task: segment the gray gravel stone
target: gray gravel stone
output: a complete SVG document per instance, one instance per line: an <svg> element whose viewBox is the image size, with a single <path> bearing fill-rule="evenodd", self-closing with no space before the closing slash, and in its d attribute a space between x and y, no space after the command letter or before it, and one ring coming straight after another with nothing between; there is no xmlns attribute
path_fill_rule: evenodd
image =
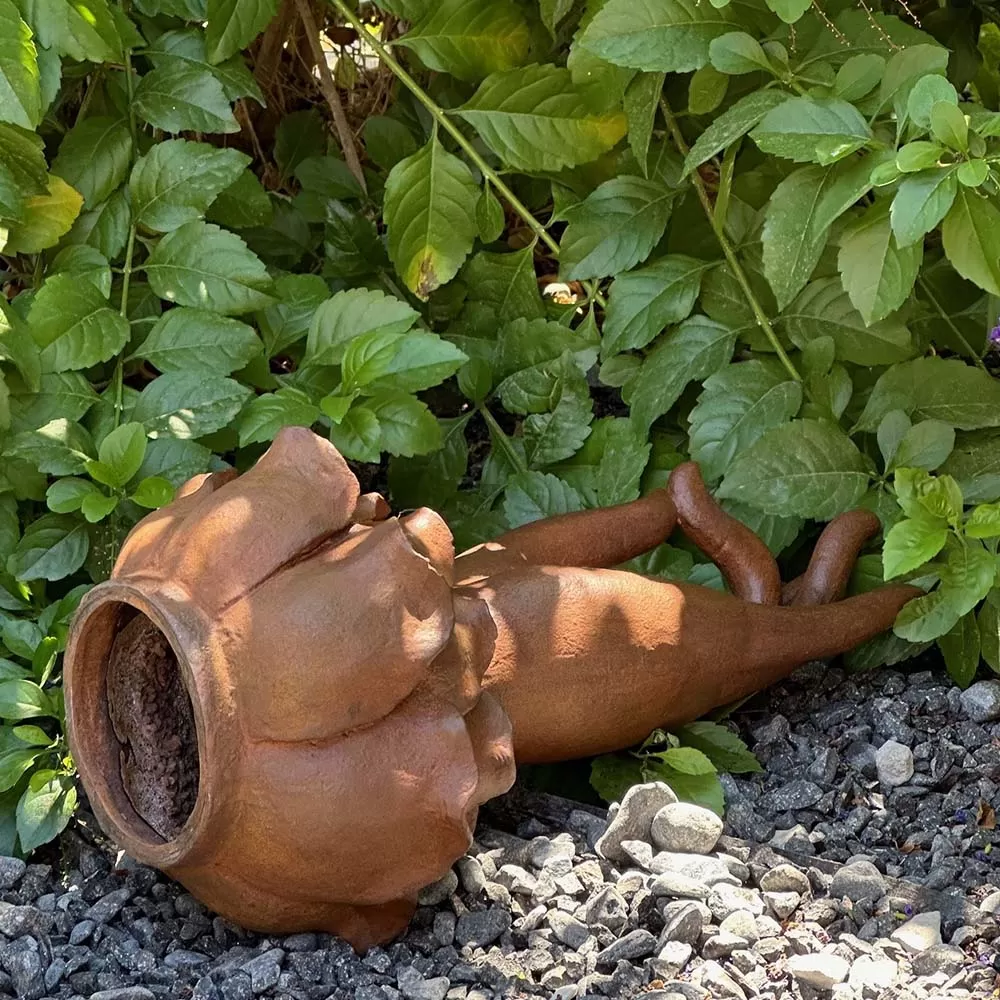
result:
<svg viewBox="0 0 1000 1000"><path fill-rule="evenodd" d="M90 1000L155 1000L155 994L148 989L140 986L125 987L102 990L91 994Z"/></svg>
<svg viewBox="0 0 1000 1000"><path fill-rule="evenodd" d="M920 976L931 976L937 973L943 973L950 977L959 971L968 961L968 957L960 948L945 944L938 944L912 955L911 964L914 972Z"/></svg>
<svg viewBox="0 0 1000 1000"><path fill-rule="evenodd" d="M709 885L724 883L739 885L739 879L731 873L727 864L717 858L685 853L667 852L660 852L653 859L650 870L657 875L669 872L675 872Z"/></svg>
<svg viewBox="0 0 1000 1000"><path fill-rule="evenodd" d="M705 883L678 872L668 871L654 878L649 887L654 896L666 896L676 898L707 899L711 889Z"/></svg>
<svg viewBox="0 0 1000 1000"><path fill-rule="evenodd" d="M890 988L895 980L897 973L897 963L889 958L879 958L869 955L860 955L852 964L848 979L849 985L856 990L860 991L867 987L871 991L877 993Z"/></svg>
<svg viewBox="0 0 1000 1000"><path fill-rule="evenodd" d="M749 940L721 929L717 933L711 936L706 940L701 950L702 956L707 959L713 959L728 958L736 949L745 949L749 944Z"/></svg>
<svg viewBox="0 0 1000 1000"><path fill-rule="evenodd" d="M768 870L759 878L759 885L762 890L773 892L796 892L803 896L811 891L811 885L807 876L798 869L789 864L783 864Z"/></svg>
<svg viewBox="0 0 1000 1000"><path fill-rule="evenodd" d="M418 896L419 905L430 906L435 906L443 902L451 896L458 887L459 882L458 875L451 869L437 881L421 890Z"/></svg>
<svg viewBox="0 0 1000 1000"><path fill-rule="evenodd" d="M780 919L786 919L800 906L801 896L795 892L763 892L763 899L772 912Z"/></svg>
<svg viewBox="0 0 1000 1000"><path fill-rule="evenodd" d="M767 793L762 799L762 804L773 813L804 809L816 804L823 797L823 790L814 782L803 779L795 779Z"/></svg>
<svg viewBox="0 0 1000 1000"><path fill-rule="evenodd" d="M847 979L850 969L850 964L840 956L826 953L792 955L787 961L786 967L795 979L817 989L828 990Z"/></svg>
<svg viewBox="0 0 1000 1000"><path fill-rule="evenodd" d="M704 920L698 907L693 905L687 905L666 922L661 937L661 941L675 941L694 946L700 938L704 924Z"/></svg>
<svg viewBox="0 0 1000 1000"><path fill-rule="evenodd" d="M885 879L876 867L868 861L859 861L845 866L836 872L829 888L830 896L837 898L847 898L855 902L867 898L878 899L885 895L887 887Z"/></svg>
<svg viewBox="0 0 1000 1000"><path fill-rule="evenodd" d="M26 862L19 858L4 856L0 856L0 890L6 890L12 888L19 882L27 867Z"/></svg>
<svg viewBox="0 0 1000 1000"><path fill-rule="evenodd" d="M48 931L53 919L47 914L43 913L34 906L18 906L6 903L0 903L0 933L9 938L18 938L24 935L42 936Z"/></svg>
<svg viewBox="0 0 1000 1000"><path fill-rule="evenodd" d="M900 926L891 934L891 939L902 945L908 952L913 953L924 951L942 943L941 930L941 913L937 911L930 911L917 915Z"/></svg>
<svg viewBox="0 0 1000 1000"><path fill-rule="evenodd" d="M888 740L876 751L876 768L878 779L884 786L892 788L906 784L913 776L915 769L913 752L909 747L894 740Z"/></svg>
<svg viewBox="0 0 1000 1000"><path fill-rule="evenodd" d="M642 958L653 953L655 949L657 939L651 932L643 928L639 928L630 932L601 951L596 954L596 961L598 966L614 966L620 961Z"/></svg>
<svg viewBox="0 0 1000 1000"><path fill-rule="evenodd" d="M108 893L98 900L84 913L84 917L93 921L97 924L104 924L115 918L133 894L133 890L127 886L121 888Z"/></svg>
<svg viewBox="0 0 1000 1000"><path fill-rule="evenodd" d="M510 912L496 906L486 910L465 913L459 917L456 928L456 939L460 945L471 945L477 947L486 947L498 939L511 925Z"/></svg>
<svg viewBox="0 0 1000 1000"><path fill-rule="evenodd" d="M596 844L597 853L611 861L624 861L625 857L620 847L622 840L643 840L649 842L653 818L660 809L667 805L677 801L677 797L670 787L662 782L652 782L634 786L628 790L604 833Z"/></svg>
<svg viewBox="0 0 1000 1000"><path fill-rule="evenodd" d="M704 807L684 802L676 802L663 807L652 817L651 834L654 845L663 851L699 854L708 854L714 849L723 829L723 821L716 813Z"/></svg>
<svg viewBox="0 0 1000 1000"><path fill-rule="evenodd" d="M1000 681L994 680L984 680L973 684L960 694L961 706L968 718L977 723L981 723L1000 719Z"/></svg>
<svg viewBox="0 0 1000 1000"><path fill-rule="evenodd" d="M600 891L589 900L586 906L584 919L590 927L603 926L617 934L625 926L628 916L628 907L623 897L614 887L608 886Z"/></svg>
<svg viewBox="0 0 1000 1000"><path fill-rule="evenodd" d="M737 910L745 910L756 916L764 913L764 903L760 893L755 890L723 884L715 885L706 902L717 921L721 921Z"/></svg>
<svg viewBox="0 0 1000 1000"><path fill-rule="evenodd" d="M591 932L587 925L569 914L555 909L549 913L547 918L549 926L558 940L572 949L577 950L591 938Z"/></svg>
<svg viewBox="0 0 1000 1000"><path fill-rule="evenodd" d="M444 1000L451 986L450 980L445 977L438 977L427 979L414 967L410 966L402 969L397 975L397 983L403 996L407 1000Z"/></svg>
<svg viewBox="0 0 1000 1000"><path fill-rule="evenodd" d="M475 896L485 889L487 879L479 862L475 857L466 856L458 860L455 865L463 890L470 895Z"/></svg>

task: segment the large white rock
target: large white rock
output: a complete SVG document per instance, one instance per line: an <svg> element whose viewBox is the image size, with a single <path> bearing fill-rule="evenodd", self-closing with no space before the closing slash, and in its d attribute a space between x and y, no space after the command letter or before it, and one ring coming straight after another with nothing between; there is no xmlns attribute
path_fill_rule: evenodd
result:
<svg viewBox="0 0 1000 1000"><path fill-rule="evenodd" d="M716 813L704 807L684 802L676 802L663 807L654 816L651 827L652 840L656 847L664 851L707 855L714 849L723 829L723 821Z"/></svg>
<svg viewBox="0 0 1000 1000"><path fill-rule="evenodd" d="M677 802L677 797L671 788L663 782L652 782L634 786L628 790L614 814L605 832L596 843L596 850L598 854L615 863L628 863L628 857L621 849L622 841L637 840L650 842L650 834L653 818L664 806Z"/></svg>
<svg viewBox="0 0 1000 1000"><path fill-rule="evenodd" d="M913 754L909 747L894 740L888 740L876 752L875 758L877 775L881 783L887 787L895 787L905 784L912 778L915 769Z"/></svg>
<svg viewBox="0 0 1000 1000"><path fill-rule="evenodd" d="M890 937L912 953L922 952L934 946L942 943L941 928L941 913L937 911L929 911L915 916L893 931Z"/></svg>
<svg viewBox="0 0 1000 1000"><path fill-rule="evenodd" d="M787 961L787 968L794 978L815 988L828 990L847 979L851 965L844 959L836 955L824 953L815 954L793 955Z"/></svg>

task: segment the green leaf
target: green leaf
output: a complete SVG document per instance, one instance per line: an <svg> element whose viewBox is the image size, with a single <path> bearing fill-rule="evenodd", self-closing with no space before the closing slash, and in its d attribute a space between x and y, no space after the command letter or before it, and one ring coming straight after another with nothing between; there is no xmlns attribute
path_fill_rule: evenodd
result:
<svg viewBox="0 0 1000 1000"><path fill-rule="evenodd" d="M162 375L149 383L141 393L132 415L134 421L143 425L150 437L198 438L222 429L239 413L251 392L249 388L227 378L206 376L198 373L184 372L170 372Z"/></svg>
<svg viewBox="0 0 1000 1000"><path fill-rule="evenodd" d="M790 420L798 413L803 398L801 384L790 379L778 363L766 360L753 360L729 365L707 379L697 403L690 413L690 456L697 462L706 481L713 482L720 479L735 457L757 441L765 432Z"/></svg>
<svg viewBox="0 0 1000 1000"><path fill-rule="evenodd" d="M967 503L974 503L997 500L1000 496L1000 443L994 434L967 434L959 436L955 448L940 470L954 477L960 486Z"/></svg>
<svg viewBox="0 0 1000 1000"><path fill-rule="evenodd" d="M378 422L380 449L391 455L409 457L433 452L441 446L442 438L440 425L422 401L411 395L393 393L373 398L366 404Z"/></svg>
<svg viewBox="0 0 1000 1000"><path fill-rule="evenodd" d="M582 500L577 491L552 473L526 472L513 476L509 481L504 492L503 508L509 527L514 528L547 517L583 509Z"/></svg>
<svg viewBox="0 0 1000 1000"><path fill-rule="evenodd" d="M914 425L905 432L895 456L895 465L902 467L915 467L931 471L943 464L953 449L955 440L955 431L950 425L937 420L925 420Z"/></svg>
<svg viewBox="0 0 1000 1000"><path fill-rule="evenodd" d="M943 656L949 676L961 687L968 687L975 677L979 665L981 648L980 634L976 616L970 612L965 615L944 635L937 640Z"/></svg>
<svg viewBox="0 0 1000 1000"><path fill-rule="evenodd" d="M738 23L731 8L716 9L712 5L691 0L608 0L589 24L580 42L583 46L601 58L614 64L649 71L684 72L698 69L708 62L710 44L713 39L733 29Z"/></svg>
<svg viewBox="0 0 1000 1000"><path fill-rule="evenodd" d="M626 175L611 179L600 185L583 201L566 212L567 226L560 243L560 276L566 280L581 280L618 274L632 268L647 258L661 238L665 230L673 200L677 192L656 181Z"/></svg>
<svg viewBox="0 0 1000 1000"><path fill-rule="evenodd" d="M685 160L683 172L688 173L748 133L770 112L789 99L789 95L777 90L756 90L741 98L715 119L693 144Z"/></svg>
<svg viewBox="0 0 1000 1000"><path fill-rule="evenodd" d="M44 638L44 634L35 622L22 619L6 618L3 623L2 631L4 644L10 652L26 660L32 660L36 650Z"/></svg>
<svg viewBox="0 0 1000 1000"><path fill-rule="evenodd" d="M492 191L490 186L487 182L484 186L476 204L475 215L479 238L484 243L491 243L499 239L505 229L506 221L503 207Z"/></svg>
<svg viewBox="0 0 1000 1000"><path fill-rule="evenodd" d="M0 120L28 129L34 129L40 123L42 106L38 63L31 30L21 18L17 7L9 0L0 0L0 23L6 26L0 35Z"/></svg>
<svg viewBox="0 0 1000 1000"><path fill-rule="evenodd" d="M380 426L377 416L367 405L353 406L340 421L331 425L330 432L330 439L336 447L346 458L358 461L377 463L381 459L380 436Z"/></svg>
<svg viewBox="0 0 1000 1000"><path fill-rule="evenodd" d="M262 32L277 12L280 0L207 0L207 24L205 36L207 52L211 63L219 63L240 52Z"/></svg>
<svg viewBox="0 0 1000 1000"><path fill-rule="evenodd" d="M971 511L964 527L964 532L967 537L974 538L990 538L1000 536L1000 503L978 505Z"/></svg>
<svg viewBox="0 0 1000 1000"><path fill-rule="evenodd" d="M909 119L917 126L926 129L931 128L931 113L935 104L943 101L958 107L958 94L950 82L943 76L932 74L919 78L910 91L907 101L907 111Z"/></svg>
<svg viewBox="0 0 1000 1000"><path fill-rule="evenodd" d="M707 775L716 773L716 769L710 758L699 749L689 746L679 746L649 755L676 772L687 775Z"/></svg>
<svg viewBox="0 0 1000 1000"><path fill-rule="evenodd" d="M274 150L275 161L281 169L283 179L291 176L298 165L307 158L324 155L327 148L328 131L322 117L315 107L284 116L276 131Z"/></svg>
<svg viewBox="0 0 1000 1000"><path fill-rule="evenodd" d="M679 323L690 314L699 293L702 278L708 266L704 261L678 254L664 257L642 268L619 276L611 286L604 327L603 356L608 357L620 352L646 346L668 325Z"/></svg>
<svg viewBox="0 0 1000 1000"><path fill-rule="evenodd" d="M40 361L43 372L58 372L83 369L109 359L123 349L129 337L129 323L119 312L110 307L102 290L90 282L79 280L71 274L55 274L47 280L32 301L28 319L31 335L40 350Z"/></svg>
<svg viewBox="0 0 1000 1000"><path fill-rule="evenodd" d="M19 783L25 773L30 770L35 762L45 751L17 745L0 749L0 790L7 792Z"/></svg>
<svg viewBox="0 0 1000 1000"><path fill-rule="evenodd" d="M989 200L963 185L958 190L952 206L944 220L941 232L946 255L958 273L994 295L1000 295L1000 210Z"/></svg>
<svg viewBox="0 0 1000 1000"><path fill-rule="evenodd" d="M153 509L157 509L166 505L173 500L175 493L174 486L166 479L156 476L142 478L128 499L142 507Z"/></svg>
<svg viewBox="0 0 1000 1000"><path fill-rule="evenodd" d="M410 129L394 118L382 115L375 115L367 118L364 124L363 134L365 147L369 160L384 171L389 171L399 161L416 152L417 144Z"/></svg>
<svg viewBox="0 0 1000 1000"><path fill-rule="evenodd" d="M928 513L933 517L947 520L957 528L961 520L963 508L963 497L957 484L950 476L944 475L933 477L923 470L915 468L898 468L895 473L894 484L899 505L911 518L924 519Z"/></svg>
<svg viewBox="0 0 1000 1000"><path fill-rule="evenodd" d="M688 112L692 115L707 115L717 110L725 98L729 87L729 77L716 70L710 65L706 65L691 75L688 90ZM775 93L772 91L758 91L753 94L768 93Z"/></svg>
<svg viewBox="0 0 1000 1000"><path fill-rule="evenodd" d="M727 471L717 496L747 503L771 514L827 520L854 507L867 490L870 477L864 457L851 440L834 424L822 421L798 419L768 431L745 451L738 455Z"/></svg>
<svg viewBox="0 0 1000 1000"><path fill-rule="evenodd" d="M982 657L995 673L1000 673L1000 594L995 590L991 590L980 609L977 618L977 625L980 636Z"/></svg>
<svg viewBox="0 0 1000 1000"><path fill-rule="evenodd" d="M86 521L92 524L97 523L109 516L118 506L119 500L118 496L107 496L100 494L93 494L84 498L81 504L80 510Z"/></svg>
<svg viewBox="0 0 1000 1000"><path fill-rule="evenodd" d="M917 643L933 641L951 630L962 615L956 611L941 590L936 590L908 602L898 614L893 627L894 633L901 638Z"/></svg>
<svg viewBox="0 0 1000 1000"><path fill-rule="evenodd" d="M638 373L624 388L623 397L630 407L632 421L642 431L647 431L656 419L669 411L689 382L711 376L730 361L735 344L736 334L731 328L702 316L692 316L657 343L645 359Z"/></svg>
<svg viewBox="0 0 1000 1000"><path fill-rule="evenodd" d="M107 200L90 211L85 211L79 215L64 241L68 245L88 245L95 248L110 260L115 258L125 246L130 225L130 213L128 203L123 190L118 190Z"/></svg>
<svg viewBox="0 0 1000 1000"><path fill-rule="evenodd" d="M27 854L42 844L54 839L65 829L77 806L77 790L72 777L51 771L40 771L31 776L28 787L17 804L17 830L21 849Z"/></svg>
<svg viewBox="0 0 1000 1000"><path fill-rule="evenodd" d="M532 32L521 8L504 0L444 0L429 6L426 12L396 44L410 48L428 68L468 81L477 81L494 72L512 69L527 61L532 41Z"/></svg>
<svg viewBox="0 0 1000 1000"><path fill-rule="evenodd" d="M882 56L872 53L866 53L849 58L838 70L833 88L835 95L846 101L855 102L868 95L879 83L884 73L886 62Z"/></svg>
<svg viewBox="0 0 1000 1000"><path fill-rule="evenodd" d="M106 298L110 295L112 288L111 268L106 258L98 251L92 247L84 245L69 245L59 252L51 262L48 268L48 275L64 273L84 278L94 284Z"/></svg>
<svg viewBox="0 0 1000 1000"><path fill-rule="evenodd" d="M794 344L803 349L817 338L828 337L835 343L835 359L865 366L888 365L911 358L917 352L909 331L900 320L892 318L867 326L861 315L854 307L839 278L833 277L810 282L795 300L781 315L782 326Z"/></svg>
<svg viewBox="0 0 1000 1000"><path fill-rule="evenodd" d="M52 172L64 180L84 196L84 208L91 209L107 200L124 182L131 161L133 146L127 122L117 118L96 117L86 119L74 126L67 134L60 145L58 154L52 166Z"/></svg>
<svg viewBox="0 0 1000 1000"><path fill-rule="evenodd" d="M756 508L725 499L721 505L726 512L747 526L762 539L773 555L777 556L797 539L803 526L803 520L797 517L782 517L766 514ZM878 580L881 582L881 571Z"/></svg>
<svg viewBox="0 0 1000 1000"><path fill-rule="evenodd" d="M591 760L590 783L603 800L609 803L620 802L630 787L643 782L642 764L638 758L630 754L617 753L602 755Z"/></svg>
<svg viewBox="0 0 1000 1000"><path fill-rule="evenodd" d="M551 35L555 36L557 27L570 12L575 4L575 0L540 0L539 4L541 20Z"/></svg>
<svg viewBox="0 0 1000 1000"><path fill-rule="evenodd" d="M944 48L936 44L923 44L917 43L898 48L888 59L879 92L880 107L884 107L892 99L899 129L904 125L909 96L916 83L930 74L946 74L950 53ZM924 35L925 42L930 40Z"/></svg>
<svg viewBox="0 0 1000 1000"><path fill-rule="evenodd" d="M32 389L22 386L13 389L11 395L12 430L35 429L58 417L73 421L78 421L97 400L97 395L83 376L77 373L43 374L38 385Z"/></svg>
<svg viewBox="0 0 1000 1000"><path fill-rule="evenodd" d="M45 194L48 189L48 173L41 140L31 132L10 124L0 122L0 217L22 222L25 198Z"/></svg>
<svg viewBox="0 0 1000 1000"><path fill-rule="evenodd" d="M201 26L167 31L157 37L146 52L155 66L168 65L172 63L184 63L207 69L220 82L228 100L234 101L242 97L251 97L263 106L265 102L261 90L246 64L242 53L235 54L229 59L215 65L209 62L206 50L206 38ZM191 20L204 21L204 3L201 9Z"/></svg>
<svg viewBox="0 0 1000 1000"><path fill-rule="evenodd" d="M771 64L759 42L746 32L732 31L713 39L710 45L710 55L711 65L718 71L728 75L739 75L763 71L773 73Z"/></svg>
<svg viewBox="0 0 1000 1000"><path fill-rule="evenodd" d="M22 13L34 27L39 45L45 49L52 49L78 62L121 62L123 53L118 24L106 0L23 0ZM129 30L134 34L134 30L128 21Z"/></svg>
<svg viewBox="0 0 1000 1000"><path fill-rule="evenodd" d="M884 319L902 306L912 292L923 257L923 247L920 241L900 248L894 236L886 203L882 202L870 209L850 227L841 240L838 263L844 287L856 309L860 312L866 324L870 325Z"/></svg>
<svg viewBox="0 0 1000 1000"><path fill-rule="evenodd" d="M1000 383L979 369L971 367L956 359L944 359L935 356L915 359L889 368L876 383L855 429L863 431L874 431L887 412L900 409L915 420L928 419L939 420L955 428L967 430L1000 425Z"/></svg>
<svg viewBox="0 0 1000 1000"><path fill-rule="evenodd" d="M864 118L853 105L836 98L827 99L797 97L791 98L769 111L751 133L751 137L762 151L800 162L814 162L825 165L840 159L857 150L872 138L872 134Z"/></svg>
<svg viewBox="0 0 1000 1000"><path fill-rule="evenodd" d="M101 493L98 488L88 480L70 477L66 477L53 482L48 488L46 495L46 502L50 510L56 513L69 513L79 510L84 499L89 495Z"/></svg>
<svg viewBox="0 0 1000 1000"><path fill-rule="evenodd" d="M455 373L468 358L461 351L435 334L419 331L411 331L405 334L376 331L353 339L348 345L342 361L344 386L349 390L363 387L365 394L376 394L381 391L415 392L437 385Z"/></svg>
<svg viewBox="0 0 1000 1000"><path fill-rule="evenodd" d="M117 427L105 436L98 449L98 462L88 462L88 471L92 478L105 485L116 489L124 486L134 477L141 465L145 454L146 444L146 433L142 424L132 421Z"/></svg>
<svg viewBox="0 0 1000 1000"><path fill-rule="evenodd" d="M249 163L249 156L232 149L220 149L206 144L177 139L158 143L136 165L132 172L129 187L134 219L150 229L162 232L173 230L185 223L201 218L218 195L236 181Z"/></svg>
<svg viewBox="0 0 1000 1000"><path fill-rule="evenodd" d="M208 69L192 64L173 61L151 71L142 77L135 91L134 110L140 118L167 133L178 133L187 131L215 133L235 133L241 129L232 112L230 103L220 82Z"/></svg>
<svg viewBox="0 0 1000 1000"><path fill-rule="evenodd" d="M468 303L487 310L496 321L505 322L519 318L538 319L545 315L545 307L540 294L534 268L533 248L529 246L511 253L479 252L473 256L463 270L462 278L467 287Z"/></svg>
<svg viewBox="0 0 1000 1000"><path fill-rule="evenodd" d="M18 545L7 561L7 570L15 579L29 581L43 579L52 581L59 580L73 573L83 565L89 549L89 538L85 524L65 515L52 514L42 516L28 525Z"/></svg>
<svg viewBox="0 0 1000 1000"><path fill-rule="evenodd" d="M150 255L144 266L150 285L159 297L180 305L230 314L239 314L266 307L273 301L270 295L271 280L263 264L238 236L211 224L196 221L185 224L162 238Z"/></svg>
<svg viewBox="0 0 1000 1000"><path fill-rule="evenodd" d="M470 170L462 160L445 150L433 135L423 148L395 165L386 181L384 215L388 230L388 247L390 258L407 287L422 299L455 276L477 237L476 212L479 190Z"/></svg>
<svg viewBox="0 0 1000 1000"><path fill-rule="evenodd" d="M625 134L627 123L623 112L603 110L589 90L573 83L569 70L551 65L534 65L493 75L484 81L471 99L456 112L475 129L488 147L510 167L524 171L555 170L591 161L614 146Z"/></svg>
<svg viewBox="0 0 1000 1000"><path fill-rule="evenodd" d="M465 435L465 428L470 417L466 416L440 420L443 438L442 448L428 455L408 458L393 457L389 465L388 480L394 503L401 509L411 509L426 505L439 510L454 497L468 468L469 450Z"/></svg>
<svg viewBox="0 0 1000 1000"><path fill-rule="evenodd" d="M930 111L930 125L932 134L938 141L951 148L960 152L967 152L969 147L968 138L968 123L966 117L956 104L946 100L940 100L933 104Z"/></svg>
<svg viewBox="0 0 1000 1000"><path fill-rule="evenodd" d="M762 236L764 273L775 295L779 309L785 308L806 285L826 245L831 224L870 189L870 163L861 159L825 167L812 166L795 171L778 185L768 204Z"/></svg>
<svg viewBox="0 0 1000 1000"><path fill-rule="evenodd" d="M0 681L0 718L12 720L51 715L52 707L46 694L35 682L15 679Z"/></svg>
<svg viewBox="0 0 1000 1000"><path fill-rule="evenodd" d="M208 220L229 228L242 229L269 226L273 218L273 209L269 196L255 175L249 170L244 170L233 183L218 195L209 208L207 215Z"/></svg>
<svg viewBox="0 0 1000 1000"><path fill-rule="evenodd" d="M813 4L811 0L766 0L767 5L784 23L793 24L799 20Z"/></svg>
<svg viewBox="0 0 1000 1000"><path fill-rule="evenodd" d="M165 311L153 326L145 340L131 357L144 359L162 372L182 371L203 373L207 376L229 374L244 367L261 353L262 345L252 327L231 318L203 310L179 307Z"/></svg>
<svg viewBox="0 0 1000 1000"><path fill-rule="evenodd" d="M10 226L5 249L5 254L36 254L55 245L70 229L82 206L82 196L59 177L53 175L49 177L47 194L25 198L19 223Z"/></svg>
<svg viewBox="0 0 1000 1000"><path fill-rule="evenodd" d="M176 488L192 477L208 470L212 458L211 451L202 445L190 440L181 440L174 438L161 438L148 441L144 462L138 473L140 481L147 477L162 477Z"/></svg>
<svg viewBox="0 0 1000 1000"><path fill-rule="evenodd" d="M553 391L546 407L550 412L533 412L523 423L523 437L530 464L536 467L555 463L568 458L579 451L590 433L590 426L593 416L590 396L585 380L569 359L565 357L556 363L562 370L561 376L555 379Z"/></svg>
<svg viewBox="0 0 1000 1000"><path fill-rule="evenodd" d="M680 799L700 805L713 811L721 817L724 812L724 792L715 771L696 774L685 773L648 759L643 769L643 780L648 781L665 781Z"/></svg>
<svg viewBox="0 0 1000 1000"><path fill-rule="evenodd" d="M266 354L270 359L307 336L315 311L329 298L329 289L326 283L320 276L311 274L288 274L276 278L273 288L273 295L278 301L255 316L265 347Z"/></svg>
<svg viewBox="0 0 1000 1000"><path fill-rule="evenodd" d="M900 185L892 204L890 216L893 230L898 246L905 247L922 240L924 235L934 229L949 212L956 198L958 186L954 168L947 167L925 171L906 177Z"/></svg>
<svg viewBox="0 0 1000 1000"><path fill-rule="evenodd" d="M26 725L13 728L12 732L17 739L30 746L43 747L50 747L53 743L53 739L41 727L33 725Z"/></svg>
<svg viewBox="0 0 1000 1000"><path fill-rule="evenodd" d="M944 546L948 536L947 523L942 519L934 519L926 517L918 519L905 519L895 524L886 535L883 551L884 578L888 580L910 573L935 557Z"/></svg>
<svg viewBox="0 0 1000 1000"><path fill-rule="evenodd" d="M682 744L697 749L709 758L716 769L732 773L761 773L763 769L755 756L740 738L722 725L708 721L700 721L688 724L674 731Z"/></svg>
<svg viewBox="0 0 1000 1000"><path fill-rule="evenodd" d="M354 338L370 333L401 334L410 329L419 316L407 303L376 290L357 288L339 292L325 301L315 310L309 329L303 365L337 365L342 362L347 345Z"/></svg>
<svg viewBox="0 0 1000 1000"><path fill-rule="evenodd" d="M948 546L947 560L939 571L941 582L940 590L949 604L960 616L972 610L986 595L994 584L997 566L996 557L987 550L979 540L967 539L961 543L956 541Z"/></svg>
<svg viewBox="0 0 1000 1000"><path fill-rule="evenodd" d="M643 73L636 76L626 90L623 101L623 105L628 124L628 142L644 176L648 176L648 153L653 132L658 104L665 80L665 73Z"/></svg>
<svg viewBox="0 0 1000 1000"><path fill-rule="evenodd" d="M6 455L20 458L32 464L42 472L55 475L67 475L83 472L93 452L93 443L89 435L80 425L58 417L36 430L23 431L11 437L5 451Z"/></svg>

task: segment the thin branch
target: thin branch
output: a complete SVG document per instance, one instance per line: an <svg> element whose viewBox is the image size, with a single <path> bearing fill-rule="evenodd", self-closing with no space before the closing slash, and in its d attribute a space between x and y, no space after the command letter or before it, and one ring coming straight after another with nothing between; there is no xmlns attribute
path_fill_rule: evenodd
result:
<svg viewBox="0 0 1000 1000"><path fill-rule="evenodd" d="M342 102L320 41L320 33L310 5L310 0L296 0L296 4L319 76L319 89L331 112L338 137L348 167L363 191L367 192L365 179L354 138L345 114Z"/></svg>
<svg viewBox="0 0 1000 1000"><path fill-rule="evenodd" d="M715 208L699 172L696 168L690 172L690 179L727 262L738 282L759 326L790 376L797 381L802 381L802 377L791 360L754 292L731 244L716 216ZM684 158L689 154L689 148L681 132L673 112L665 98L661 97L660 106L675 145Z"/></svg>
<svg viewBox="0 0 1000 1000"><path fill-rule="evenodd" d="M429 112L434 120L449 134L479 170L504 197L515 211L554 255L558 256L559 248L558 243L483 158L454 123L395 58L384 44L369 31L357 15L341 0L327 0L358 33L360 43L369 45L392 72Z"/></svg>

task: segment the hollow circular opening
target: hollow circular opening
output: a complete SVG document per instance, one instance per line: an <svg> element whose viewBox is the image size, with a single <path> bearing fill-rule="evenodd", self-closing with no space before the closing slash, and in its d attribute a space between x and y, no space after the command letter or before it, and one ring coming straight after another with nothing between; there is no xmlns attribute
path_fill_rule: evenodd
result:
<svg viewBox="0 0 1000 1000"><path fill-rule="evenodd" d="M108 652L105 678L107 714L118 746L118 766L121 786L133 809L151 829L168 841L174 839L192 814L199 788L199 754L193 707L175 653L163 632L143 613L126 605L120 605L114 635Z"/></svg>

